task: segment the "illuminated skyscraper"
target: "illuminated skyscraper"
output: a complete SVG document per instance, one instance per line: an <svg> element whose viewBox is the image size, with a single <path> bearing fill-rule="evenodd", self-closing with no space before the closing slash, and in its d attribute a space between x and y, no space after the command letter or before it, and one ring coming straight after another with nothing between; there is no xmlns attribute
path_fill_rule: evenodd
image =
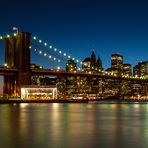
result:
<svg viewBox="0 0 148 148"><path fill-rule="evenodd" d="M123 56L119 54L112 54L111 57L111 68L114 73L121 74L123 70Z"/></svg>
<svg viewBox="0 0 148 148"><path fill-rule="evenodd" d="M131 66L131 64L123 64L123 73L124 75L128 75L128 76L132 75Z"/></svg>
<svg viewBox="0 0 148 148"><path fill-rule="evenodd" d="M133 66L133 73L135 77L136 75L139 76L143 76L148 77L148 61L141 61L143 62L139 62L134 68Z"/></svg>

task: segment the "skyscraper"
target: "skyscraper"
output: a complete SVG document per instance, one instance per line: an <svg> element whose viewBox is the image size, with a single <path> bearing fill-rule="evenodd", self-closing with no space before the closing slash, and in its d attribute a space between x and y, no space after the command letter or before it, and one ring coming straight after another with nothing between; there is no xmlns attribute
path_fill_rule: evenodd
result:
<svg viewBox="0 0 148 148"><path fill-rule="evenodd" d="M97 71L102 71L103 69L102 65L102 61L99 55L97 62L96 63Z"/></svg>
<svg viewBox="0 0 148 148"><path fill-rule="evenodd" d="M134 68L133 66L133 73L135 77L136 75L139 76L143 76L148 77L148 61L141 61L143 62L139 62Z"/></svg>
<svg viewBox="0 0 148 148"><path fill-rule="evenodd" d="M91 70L94 71L95 71L96 65L96 58L95 54L94 49L92 49L91 60Z"/></svg>
<svg viewBox="0 0 148 148"><path fill-rule="evenodd" d="M124 75L128 75L128 76L132 75L131 66L131 64L123 64L123 73Z"/></svg>
<svg viewBox="0 0 148 148"><path fill-rule="evenodd" d="M123 70L123 56L119 54L112 54L111 57L111 68L114 73L121 74Z"/></svg>

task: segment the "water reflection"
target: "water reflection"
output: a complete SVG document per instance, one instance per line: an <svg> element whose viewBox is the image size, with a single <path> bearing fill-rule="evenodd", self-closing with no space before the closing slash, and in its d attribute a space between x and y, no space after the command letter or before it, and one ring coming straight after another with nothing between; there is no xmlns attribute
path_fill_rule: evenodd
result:
<svg viewBox="0 0 148 148"><path fill-rule="evenodd" d="M147 116L148 112L148 104L60 104L15 104L14 105L2 104L0 106L0 143L1 147L9 147L7 148L19 147L23 148L30 147L68 147L72 148L79 147L84 147L88 148L93 147L107 147L111 148L126 147L147 147L148 143L147 139L148 137L148 120Z"/></svg>

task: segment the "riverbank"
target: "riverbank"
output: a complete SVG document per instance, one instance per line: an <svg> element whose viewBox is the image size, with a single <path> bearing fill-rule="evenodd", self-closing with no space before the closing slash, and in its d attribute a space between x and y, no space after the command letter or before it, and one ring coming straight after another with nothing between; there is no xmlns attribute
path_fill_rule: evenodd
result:
<svg viewBox="0 0 148 148"><path fill-rule="evenodd" d="M78 100L74 99L76 100L72 99L67 100L69 99L52 99L48 100L50 99L46 100L29 100L25 99L27 100L23 99L10 99L12 100L7 99L3 99L3 101L1 98L0 103L88 103L88 100Z"/></svg>
<svg viewBox="0 0 148 148"><path fill-rule="evenodd" d="M136 102L143 103L148 103L148 99L88 99L90 100L84 99L52 99L48 100L50 99L46 100L29 100L25 99L27 100L23 99L0 99L0 104L19 103L107 103L105 102L110 103L136 103L134 102L138 103Z"/></svg>

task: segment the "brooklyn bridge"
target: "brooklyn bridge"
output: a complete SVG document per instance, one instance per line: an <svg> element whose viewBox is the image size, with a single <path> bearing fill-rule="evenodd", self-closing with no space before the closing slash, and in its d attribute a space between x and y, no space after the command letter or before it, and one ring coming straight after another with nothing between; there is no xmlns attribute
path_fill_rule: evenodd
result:
<svg viewBox="0 0 148 148"><path fill-rule="evenodd" d="M74 58L58 49L53 47L47 43L39 39L35 36L31 36L30 32L18 32L10 35L0 36L0 40L5 43L5 65L0 66L0 75L5 77L4 78L3 91L3 95L7 95L11 96L15 93L21 96L21 88L25 86L30 86L35 85L32 81L33 77L47 76L53 76L57 78L55 84L58 88L59 95L65 95L70 96L76 93L79 94L94 94L98 95L103 96L107 94L121 94L126 96L131 95L137 95L148 96L148 80L144 77L133 76L121 75L116 74L102 70L98 72L91 72L81 70L82 63L79 59ZM52 60L57 62L57 69L51 69L40 68L36 69L31 67L31 50L48 58ZM77 70L71 71L66 70L61 68L60 64L62 61L66 63L69 59L71 59L76 62L78 66ZM49 53L44 52L36 47L34 42L37 42L43 46L42 48L47 47L49 48Z"/></svg>

